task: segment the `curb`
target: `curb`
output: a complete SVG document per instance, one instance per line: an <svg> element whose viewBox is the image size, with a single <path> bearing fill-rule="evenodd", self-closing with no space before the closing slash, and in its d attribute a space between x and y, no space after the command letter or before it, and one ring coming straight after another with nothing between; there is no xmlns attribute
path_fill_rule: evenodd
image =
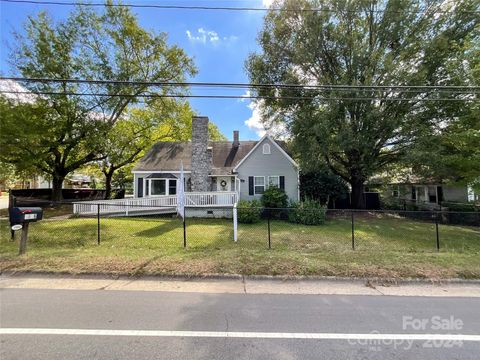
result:
<svg viewBox="0 0 480 360"><path fill-rule="evenodd" d="M459 278L439 279L407 278L402 279L369 277L362 278L358 277L315 276L298 276L276 275L252 275L230 274L178 274L113 274L97 272L72 273L66 272L30 271L11 271L8 270L0 272L0 276L21 277L61 277L66 278L89 279L101 278L104 279L131 279L154 280L181 280L185 281L206 280L244 280L259 281L276 281L280 282L295 281L302 281L349 282L365 283L366 286L379 285L384 286L407 285L430 285L453 284L480 285L480 279L463 279Z"/></svg>

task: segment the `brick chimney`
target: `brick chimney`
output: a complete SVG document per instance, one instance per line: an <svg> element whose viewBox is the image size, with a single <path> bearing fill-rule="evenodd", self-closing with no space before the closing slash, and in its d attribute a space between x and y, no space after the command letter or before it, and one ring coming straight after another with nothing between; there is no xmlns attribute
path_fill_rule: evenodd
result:
<svg viewBox="0 0 480 360"><path fill-rule="evenodd" d="M191 158L192 168L191 179L192 191L197 192L204 192L209 190L210 181L209 176L211 169L212 161L211 150L208 149L208 125L209 121L208 117L195 117L192 118L192 153Z"/></svg>
<svg viewBox="0 0 480 360"><path fill-rule="evenodd" d="M239 132L238 130L234 130L233 133L233 147L238 147L240 145L239 138Z"/></svg>

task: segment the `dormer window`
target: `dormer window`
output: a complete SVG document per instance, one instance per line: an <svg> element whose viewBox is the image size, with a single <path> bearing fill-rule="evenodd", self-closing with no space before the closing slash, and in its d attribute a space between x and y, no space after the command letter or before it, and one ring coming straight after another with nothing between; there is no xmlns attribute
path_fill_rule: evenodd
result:
<svg viewBox="0 0 480 360"><path fill-rule="evenodd" d="M263 154L271 154L270 144L267 143L263 145Z"/></svg>

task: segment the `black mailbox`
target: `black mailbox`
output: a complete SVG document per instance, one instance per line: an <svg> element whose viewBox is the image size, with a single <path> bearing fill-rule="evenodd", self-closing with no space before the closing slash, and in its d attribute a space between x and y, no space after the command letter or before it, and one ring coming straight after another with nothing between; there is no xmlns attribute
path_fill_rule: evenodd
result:
<svg viewBox="0 0 480 360"><path fill-rule="evenodd" d="M42 220L43 216L43 209L39 207L14 207L9 209L10 224L20 224L30 222L34 222L40 220Z"/></svg>

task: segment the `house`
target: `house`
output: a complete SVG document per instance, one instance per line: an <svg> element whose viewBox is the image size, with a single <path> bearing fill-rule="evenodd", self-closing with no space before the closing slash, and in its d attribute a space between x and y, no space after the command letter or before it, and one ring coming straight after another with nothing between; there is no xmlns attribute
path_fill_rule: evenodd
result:
<svg viewBox="0 0 480 360"><path fill-rule="evenodd" d="M393 183L387 185L382 193L382 197L387 200L403 202L409 204L414 204L421 205L428 208L435 208L444 203L466 203L470 201L475 201L476 197L472 189L466 186L447 185L434 182L429 183L425 182L415 182L413 183Z"/></svg>
<svg viewBox="0 0 480 360"><path fill-rule="evenodd" d="M277 141L267 135L256 141L239 141L239 131L233 131L233 142L219 141L208 141L208 117L194 117L192 123L192 142L160 142L155 144L137 164L132 171L134 175L134 198L140 198L159 197L176 195L178 179L182 162L185 176L185 190L187 194L187 200L193 199L193 194L210 194L208 202L204 196L197 199L204 199L204 205L231 205L240 199L247 200L260 199L267 186L275 186L284 189L289 198L294 201L299 201L299 168L297 164L288 153L283 142ZM187 201L187 205L201 205L196 201ZM230 197L220 196L229 193Z"/></svg>

